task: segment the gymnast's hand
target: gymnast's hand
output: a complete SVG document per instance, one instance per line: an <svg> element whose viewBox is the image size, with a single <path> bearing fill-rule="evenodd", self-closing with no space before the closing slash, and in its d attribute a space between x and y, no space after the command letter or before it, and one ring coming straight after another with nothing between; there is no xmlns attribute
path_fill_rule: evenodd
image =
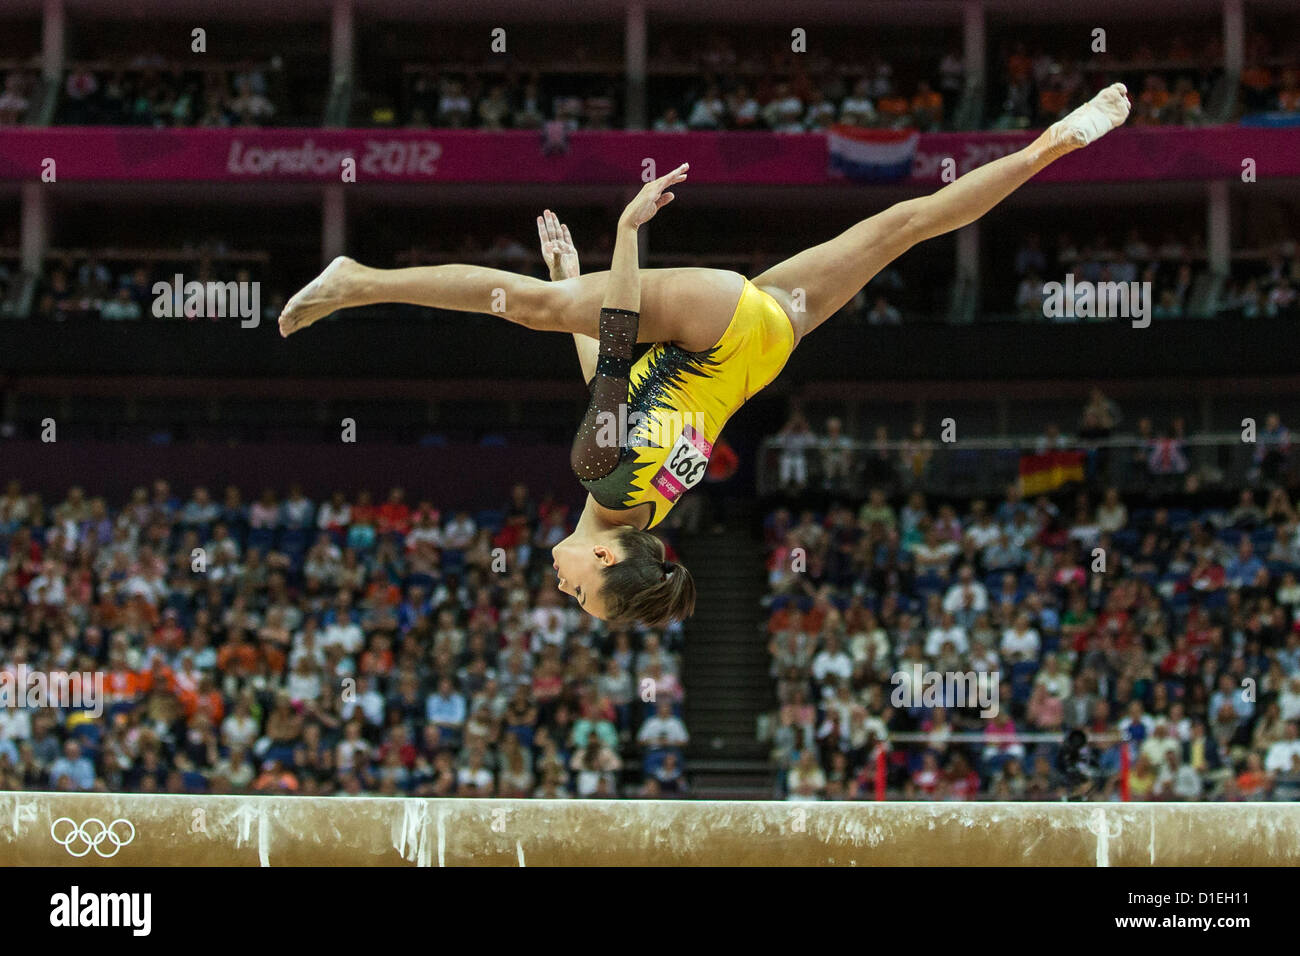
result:
<svg viewBox="0 0 1300 956"><path fill-rule="evenodd" d="M650 220L662 208L675 198L674 193L666 191L671 187L686 180L690 164L684 163L668 174L646 184L624 211L619 221L620 227L636 229Z"/></svg>
<svg viewBox="0 0 1300 956"><path fill-rule="evenodd" d="M580 273L578 254L567 225L561 223L556 215L549 210L545 210L543 216L537 217L537 223L542 255L547 266L552 280L558 280L578 277Z"/></svg>

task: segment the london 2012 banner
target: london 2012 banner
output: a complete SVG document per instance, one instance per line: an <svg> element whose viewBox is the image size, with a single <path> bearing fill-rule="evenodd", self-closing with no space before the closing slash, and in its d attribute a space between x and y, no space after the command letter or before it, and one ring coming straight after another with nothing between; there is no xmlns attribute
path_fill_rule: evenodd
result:
<svg viewBox="0 0 1300 956"><path fill-rule="evenodd" d="M149 129L106 127L6 128L0 136L0 181L162 181L422 183L434 182L626 184L630 173L654 175L647 162L666 168L686 161L696 183L860 186L876 181L937 185L1020 148L1034 137L1033 131L917 134L913 132L835 130L801 134L738 132L655 133L602 131L570 133L558 148L554 138L538 131L253 129ZM1224 126L1204 128L1137 128L1118 131L1090 148L1087 159L1069 155L1039 175L1041 181L1070 182L1226 179L1239 177L1247 160L1261 177L1300 176L1300 127Z"/></svg>

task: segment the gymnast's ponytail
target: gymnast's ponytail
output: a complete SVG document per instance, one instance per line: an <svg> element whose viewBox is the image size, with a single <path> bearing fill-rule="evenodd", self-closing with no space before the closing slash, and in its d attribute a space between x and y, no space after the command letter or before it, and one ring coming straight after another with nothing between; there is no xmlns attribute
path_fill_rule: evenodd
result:
<svg viewBox="0 0 1300 956"><path fill-rule="evenodd" d="M696 588L689 571L680 564L666 560L663 542L653 534L628 527L619 532L618 542L623 552L623 559L605 568L601 593L609 613L609 621L616 623L638 621L652 628L663 628L673 621L680 621L693 614L696 600Z"/></svg>

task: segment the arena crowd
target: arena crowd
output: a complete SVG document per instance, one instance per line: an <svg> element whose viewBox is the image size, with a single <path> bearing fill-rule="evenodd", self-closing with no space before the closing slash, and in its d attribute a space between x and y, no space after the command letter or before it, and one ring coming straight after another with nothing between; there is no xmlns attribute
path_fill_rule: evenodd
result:
<svg viewBox="0 0 1300 956"><path fill-rule="evenodd" d="M921 444L872 453L876 482L860 504L835 503L821 511L780 506L765 519L769 580L767 632L779 707L772 715L770 739L784 794L791 800L871 799L883 767L888 794L913 799L1058 799L1079 786L1058 744L1065 729L1080 729L1097 743L1086 790L1092 798L1149 800L1295 800L1300 796L1300 527L1291 485L1291 439L1278 415L1264 423L1248 478L1230 506L1192 496L1162 504L1165 490L1187 490L1188 464L1179 437L1154 438L1135 448L1148 488L1124 497L1114 488L1069 487L1027 499L1015 483L1001 500L931 500L908 485L925 466ZM992 709L950 690L928 701L903 693L920 675L997 674L998 702ZM846 448L836 427L797 445L820 462L819 475L835 474ZM1074 447L1060 432L1040 438L1036 450ZM904 733L919 735L921 742L891 743ZM1029 734L1051 735L1051 743L1022 739ZM786 486L796 502L805 484Z"/></svg>
<svg viewBox="0 0 1300 956"><path fill-rule="evenodd" d="M75 486L52 505L12 482L0 497L0 676L65 672L103 675L105 697L95 707L0 707L0 788L148 792L544 797L676 796L687 792L683 751L689 737L681 718L680 631L609 630L567 603L554 585L549 551L570 529L568 509L517 486L505 508L476 513L407 500L403 489L311 500L296 486L282 496L269 489L249 500L233 485L215 494L198 487L182 501L162 479L114 505Z"/></svg>

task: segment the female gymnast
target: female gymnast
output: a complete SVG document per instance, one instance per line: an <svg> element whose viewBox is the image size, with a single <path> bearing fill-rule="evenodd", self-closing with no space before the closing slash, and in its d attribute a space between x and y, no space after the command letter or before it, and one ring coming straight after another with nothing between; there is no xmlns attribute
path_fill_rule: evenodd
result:
<svg viewBox="0 0 1300 956"><path fill-rule="evenodd" d="M341 256L288 302L278 321L282 336L293 334L338 309L389 302L500 315L529 329L573 333L591 397L571 452L571 466L589 495L575 531L552 550L559 588L597 618L659 627L692 614L697 592L688 570L666 560L662 541L645 530L659 523L682 495L702 478L714 443L729 416L778 375L798 342L846 304L876 273L915 244L972 223L1055 159L1090 143L1125 121L1130 108L1124 85L1114 84L1041 134L1026 148L973 170L929 196L903 201L750 280L734 272L702 268L639 269L636 232L674 198L671 188L687 180L688 164L644 186L619 219L610 270L581 276L569 233L549 211L538 223L552 282L473 265L444 265L386 270L369 268ZM631 358L637 342L654 344L634 365Z"/></svg>

